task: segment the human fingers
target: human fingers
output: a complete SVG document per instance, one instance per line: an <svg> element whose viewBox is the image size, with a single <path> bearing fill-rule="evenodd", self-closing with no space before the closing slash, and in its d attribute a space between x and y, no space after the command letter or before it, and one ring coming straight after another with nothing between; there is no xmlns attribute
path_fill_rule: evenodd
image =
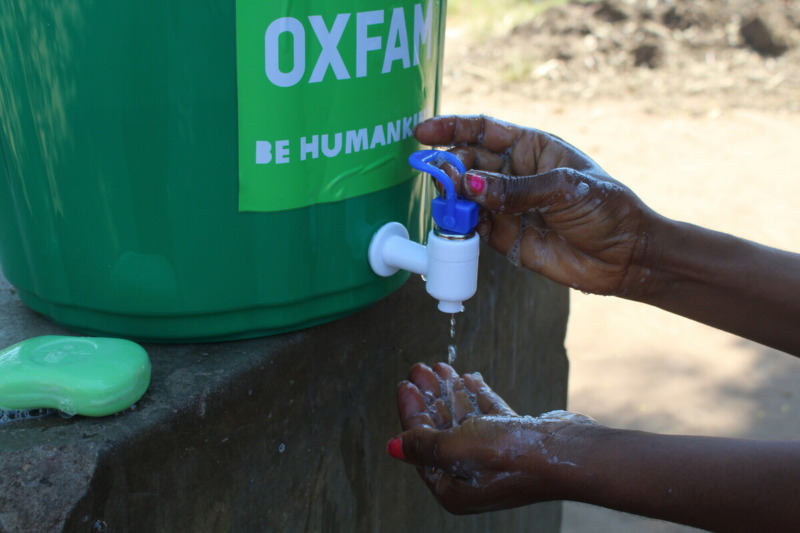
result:
<svg viewBox="0 0 800 533"><path fill-rule="evenodd" d="M393 457L421 468L439 468L440 464L436 452L442 435L441 431L428 427L421 426L415 428L411 428L390 440L387 446L387 453Z"/></svg>
<svg viewBox="0 0 800 533"><path fill-rule="evenodd" d="M491 151L500 153L510 148L528 129L482 115L462 116L450 115L431 118L417 125L414 131L414 135L421 143L436 146L467 144L479 144Z"/></svg>
<svg viewBox="0 0 800 533"><path fill-rule="evenodd" d="M465 168L482 170L500 173L507 173L508 167L506 159L500 155L488 151L482 148L473 146L461 146L450 149L450 152L457 156ZM439 166L454 184L456 194L461 194L462 180L462 176L454 166L448 162L442 162ZM444 194L445 190L444 187L438 180L433 179L434 185L440 194Z"/></svg>
<svg viewBox="0 0 800 533"><path fill-rule="evenodd" d="M432 370L440 381L440 387L442 387L444 383L449 382L453 383L458 380L459 377L458 374L452 366L446 363L442 362L438 362L431 366Z"/></svg>
<svg viewBox="0 0 800 533"><path fill-rule="evenodd" d="M449 382L442 377L447 376L447 372L436 367L431 368L423 363L418 363L412 367L409 377L410 381L416 385L426 403L428 414L433 422L433 427L444 429L451 427L453 419L452 408L452 384L444 385Z"/></svg>
<svg viewBox="0 0 800 533"><path fill-rule="evenodd" d="M416 135L419 140L437 145L452 145L451 151L460 157L467 168L496 172L516 176L537 174L563 166L585 170L591 169L600 170L594 162L579 150L554 135L532 128L523 127L485 116L448 116L438 117L417 125Z"/></svg>
<svg viewBox="0 0 800 533"><path fill-rule="evenodd" d="M440 387L442 391L442 397L445 401L454 426L462 423L467 417L482 414L476 407L474 399L475 395L471 391L466 388L464 381L457 373L453 367L445 363L438 363L432 368L440 380ZM445 428L440 426L440 430Z"/></svg>
<svg viewBox="0 0 800 533"><path fill-rule="evenodd" d="M584 200L594 188L601 186L596 179L571 168L562 167L538 175L522 176L510 176L491 172L472 170L462 175L460 191L463 197L473 201L493 212L508 215L518 215L530 212L546 212L555 208L571 206Z"/></svg>
<svg viewBox="0 0 800 533"><path fill-rule="evenodd" d="M479 218L478 223L475 230L482 238L486 238L492 233L493 229L493 223L492 216L484 209L479 209Z"/></svg>
<svg viewBox="0 0 800 533"><path fill-rule="evenodd" d="M411 367L409 374L409 380L417 386L421 391L432 399L437 398L441 396L440 381L438 377L434 372L432 368L423 363L418 363Z"/></svg>
<svg viewBox="0 0 800 533"><path fill-rule="evenodd" d="M508 508L528 503L525 475L519 464L512 460L507 462L507 429L502 424L493 431L495 423L484 421L482 425L486 431L475 433L475 429L454 428L446 431L439 431L428 428L416 428L402 433L387 443L387 451L391 456L416 466L422 478L442 505L452 513L463 514ZM518 431L516 427L512 428L512 435L521 435L521 441L513 447L517 452L531 445L523 431Z"/></svg>
<svg viewBox="0 0 800 533"><path fill-rule="evenodd" d="M458 157L467 169L473 169L506 174L510 173L508 162L508 158L503 154L499 154L488 150L482 147L474 145L462 145L451 148L449 151ZM451 178L460 178L459 174L453 175L451 173ZM457 187L461 185L458 182Z"/></svg>
<svg viewBox="0 0 800 533"><path fill-rule="evenodd" d="M481 414L512 416L517 416L517 414L506 402L485 383L481 374L477 372L470 374L464 374L462 378L466 388L475 395L476 401Z"/></svg>
<svg viewBox="0 0 800 533"><path fill-rule="evenodd" d="M454 384L451 403L451 409L453 420L456 425L462 424L466 418L480 414L477 405L474 401L475 395L466 388L463 378L459 377Z"/></svg>
<svg viewBox="0 0 800 533"><path fill-rule="evenodd" d="M465 411L463 394L459 395L458 390L463 391L463 385L459 385L459 377L456 371L449 365L445 363L437 363L431 368L439 381L439 387L441 391L441 403L436 404L442 412L442 420L443 424L439 426L439 429L445 429L459 424L462 419L466 416Z"/></svg>
<svg viewBox="0 0 800 533"><path fill-rule="evenodd" d="M398 412L402 428L406 430L418 427L426 427L435 428L436 424L433 419L427 403L421 391L412 383L405 381L399 384L397 390L397 402Z"/></svg>

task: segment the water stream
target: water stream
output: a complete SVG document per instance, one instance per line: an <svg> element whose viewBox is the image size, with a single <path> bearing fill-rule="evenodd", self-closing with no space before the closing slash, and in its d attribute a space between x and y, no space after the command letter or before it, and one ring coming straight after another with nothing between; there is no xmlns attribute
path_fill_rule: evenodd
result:
<svg viewBox="0 0 800 533"><path fill-rule="evenodd" d="M451 367L454 364L457 357L457 350L455 342L455 337L456 319L455 314L451 314L450 325L450 343L448 346L448 363Z"/></svg>

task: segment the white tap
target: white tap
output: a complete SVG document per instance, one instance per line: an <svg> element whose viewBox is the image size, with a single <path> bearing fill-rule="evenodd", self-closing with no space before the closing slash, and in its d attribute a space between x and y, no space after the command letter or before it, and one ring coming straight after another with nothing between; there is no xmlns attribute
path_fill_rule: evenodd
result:
<svg viewBox="0 0 800 533"><path fill-rule="evenodd" d="M427 246L409 240L409 233L401 223L391 222L380 228L373 237L369 249L369 259L372 269L381 276L389 276L401 269L422 275L426 281L426 289L429 294L439 301L438 308L445 313L455 313L463 311L463 302L473 296L477 289L477 283L479 248L479 237L474 232L468 235L450 234L437 229L429 232Z"/></svg>
<svg viewBox="0 0 800 533"><path fill-rule="evenodd" d="M451 153L432 150L425 150L413 153L409 160L412 166L430 174L440 181L446 192L446 198L439 197L433 200L432 212L437 227L429 233L426 246L412 241L407 230L401 223L390 222L381 227L372 238L368 253L370 265L375 273L384 277L392 275L401 269L422 275L426 281L426 291L439 301L438 308L445 313L455 313L463 311L463 302L473 296L477 289L479 238L474 231L478 215L478 206L473 202L457 198L453 183L441 169L431 164L445 159L461 173L466 172L463 164Z"/></svg>

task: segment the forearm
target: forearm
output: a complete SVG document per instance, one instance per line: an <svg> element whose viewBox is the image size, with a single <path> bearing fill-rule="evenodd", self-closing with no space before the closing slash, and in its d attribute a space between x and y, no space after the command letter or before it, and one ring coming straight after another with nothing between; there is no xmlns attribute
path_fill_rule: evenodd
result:
<svg viewBox="0 0 800 533"><path fill-rule="evenodd" d="M600 426L583 430L580 436L558 451L566 499L598 505L617 510L717 531L797 531L800 527L800 510L796 488L800 482L800 443L760 441L684 436L670 436L623 430L613 430Z"/></svg>
<svg viewBox="0 0 800 533"><path fill-rule="evenodd" d="M797 320L800 315L800 255L768 247L729 235L655 216L648 231L640 266L646 272L639 278L645 280L643 291L632 291L630 297L795 355L800 355L800 335L797 329Z"/></svg>

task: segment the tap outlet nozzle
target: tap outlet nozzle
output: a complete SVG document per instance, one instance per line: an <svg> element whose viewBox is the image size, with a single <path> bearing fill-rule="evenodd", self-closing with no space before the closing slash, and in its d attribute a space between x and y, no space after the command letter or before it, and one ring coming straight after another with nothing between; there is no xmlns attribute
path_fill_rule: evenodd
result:
<svg viewBox="0 0 800 533"><path fill-rule="evenodd" d="M427 246L410 241L408 232L404 226L396 222L390 222L378 230L372 238L369 248L369 261L374 273L385 277L394 274L401 269L425 276L427 293L439 301L438 309L447 313L455 313L463 310L463 302L473 296L477 289L477 281L479 249L479 237L474 233L463 235L434 230L429 233Z"/></svg>

